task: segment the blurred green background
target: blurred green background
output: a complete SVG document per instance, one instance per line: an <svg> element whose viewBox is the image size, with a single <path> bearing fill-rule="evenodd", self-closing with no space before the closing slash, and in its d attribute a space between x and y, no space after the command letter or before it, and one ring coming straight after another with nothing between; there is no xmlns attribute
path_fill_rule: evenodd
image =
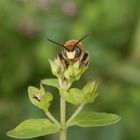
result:
<svg viewBox="0 0 140 140"><path fill-rule="evenodd" d="M81 82L75 82L75 86L81 86L89 80L95 80L100 83L98 88L99 96L96 101L85 108L85 110L91 110L116 113L122 117L122 121L112 126L92 128L82 128L74 127L70 129L68 134L69 140L135 140L140 140L140 1L138 0L72 0L4 0L0 0L0 140L14 140L14 139L6 136L6 131L15 127L20 122L28 118L45 117L44 113L30 103L27 93L27 86L32 85L39 87L39 83L41 79L54 77L52 76L48 60L49 58L53 59L61 49L53 44L47 41L45 37L48 37L59 42L63 43L68 40L81 38L84 34L89 33L89 37L83 41L86 50L88 50L90 54L91 60L89 68L82 77ZM49 88L54 92L54 102L51 108L53 114L59 118L59 104L57 90ZM33 140L58 140L58 134L44 137L36 138ZM72 113L75 108L69 104L68 114Z"/></svg>

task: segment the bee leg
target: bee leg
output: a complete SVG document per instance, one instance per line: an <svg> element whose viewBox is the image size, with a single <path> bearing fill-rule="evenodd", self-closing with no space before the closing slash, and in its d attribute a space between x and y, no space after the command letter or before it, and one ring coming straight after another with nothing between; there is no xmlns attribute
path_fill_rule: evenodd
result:
<svg viewBox="0 0 140 140"><path fill-rule="evenodd" d="M87 66L89 62L89 55L86 51L86 53L84 53L84 55L81 61L80 67L81 66L82 67L83 66Z"/></svg>
<svg viewBox="0 0 140 140"><path fill-rule="evenodd" d="M65 59L61 53L58 55L58 56L65 68L67 68L69 64L69 62Z"/></svg>

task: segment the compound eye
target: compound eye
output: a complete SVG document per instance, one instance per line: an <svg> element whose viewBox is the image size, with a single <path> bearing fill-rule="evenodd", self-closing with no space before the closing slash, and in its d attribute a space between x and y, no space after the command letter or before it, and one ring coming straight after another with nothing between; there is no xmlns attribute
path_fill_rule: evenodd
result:
<svg viewBox="0 0 140 140"><path fill-rule="evenodd" d="M76 53L76 57L78 57L81 53L81 51L79 47L75 47L75 49L74 49Z"/></svg>

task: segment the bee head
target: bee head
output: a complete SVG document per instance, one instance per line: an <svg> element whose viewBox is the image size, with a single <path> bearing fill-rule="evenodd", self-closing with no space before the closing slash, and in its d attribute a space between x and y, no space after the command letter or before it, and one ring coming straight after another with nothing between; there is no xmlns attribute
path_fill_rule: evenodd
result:
<svg viewBox="0 0 140 140"><path fill-rule="evenodd" d="M78 41L79 40L71 40L67 41L64 45L65 48L63 50L65 56L69 59L73 59L79 57L83 51L84 51L83 46L81 42L79 42ZM77 41L79 43L77 45Z"/></svg>
<svg viewBox="0 0 140 140"><path fill-rule="evenodd" d="M63 53L65 56L66 57L71 60L75 58L78 58L84 50L83 47L82 43L81 42L82 40L88 36L88 34L87 34L84 36L79 40L73 40L67 41L64 45L55 41L54 41L50 39L48 39L49 41L62 47L63 47Z"/></svg>

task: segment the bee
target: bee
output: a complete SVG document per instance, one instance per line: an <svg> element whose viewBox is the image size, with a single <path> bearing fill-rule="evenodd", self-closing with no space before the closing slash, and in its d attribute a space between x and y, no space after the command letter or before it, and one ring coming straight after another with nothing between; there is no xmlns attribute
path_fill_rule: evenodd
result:
<svg viewBox="0 0 140 140"><path fill-rule="evenodd" d="M89 62L89 56L88 52L86 52L81 41L87 37L89 35L88 34L84 35L81 39L77 40L70 40L64 43L64 45L60 43L50 39L47 40L62 47L64 49L59 54L58 56L59 58L67 68L71 62L75 62L79 61L81 67L82 66L87 66Z"/></svg>

